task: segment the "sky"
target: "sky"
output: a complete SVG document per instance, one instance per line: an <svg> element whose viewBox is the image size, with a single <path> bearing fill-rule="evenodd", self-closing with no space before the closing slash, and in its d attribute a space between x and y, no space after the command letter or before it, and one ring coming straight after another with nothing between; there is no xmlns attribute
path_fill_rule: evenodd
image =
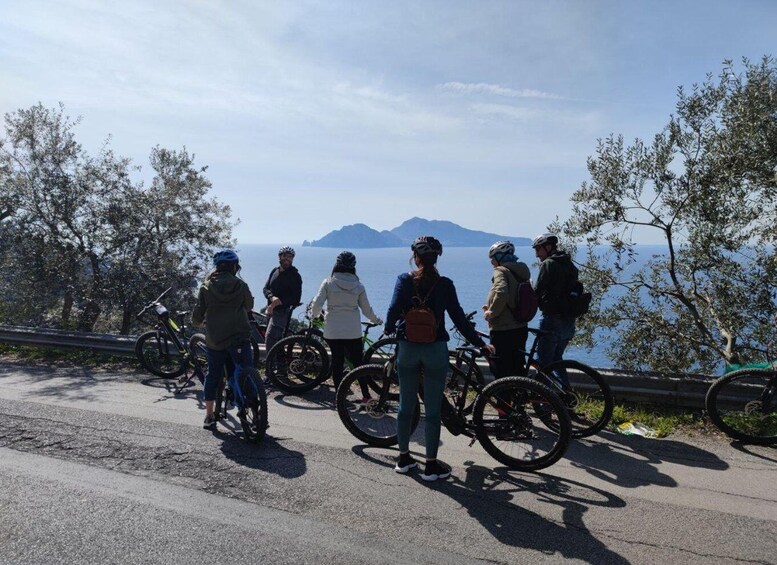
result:
<svg viewBox="0 0 777 565"><path fill-rule="evenodd" d="M390 229L413 216L452 221L465 227L527 238L542 232L555 217L565 219L571 212L570 195L587 179L586 158L595 152L597 140L613 133L648 140L662 130L674 108L677 87L703 81L707 73L719 74L724 60L777 55L777 1L658 1L455 1L202 1L134 0L130 2L4 0L0 2L0 114L42 103L51 108L62 102L69 115L83 117L75 135L87 150L97 152L109 134L113 150L147 170L152 146L189 150L213 184L212 195L232 207L238 243L297 243L318 238L345 225L362 222L376 229Z"/></svg>

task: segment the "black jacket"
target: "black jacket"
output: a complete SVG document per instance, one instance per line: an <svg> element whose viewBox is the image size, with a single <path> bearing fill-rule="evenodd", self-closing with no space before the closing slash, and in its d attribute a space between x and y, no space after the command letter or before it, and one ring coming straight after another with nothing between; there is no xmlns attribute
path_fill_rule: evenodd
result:
<svg viewBox="0 0 777 565"><path fill-rule="evenodd" d="M578 269L572 262L571 258L567 253L556 251L541 263L535 289L538 299L539 307L543 314L565 316L567 312L569 293L574 282L578 281Z"/></svg>
<svg viewBox="0 0 777 565"><path fill-rule="evenodd" d="M269 303L275 297L279 298L283 306L293 306L299 304L302 292L302 279L296 267L292 266L281 272L279 267L274 268L271 272L263 289L263 293Z"/></svg>

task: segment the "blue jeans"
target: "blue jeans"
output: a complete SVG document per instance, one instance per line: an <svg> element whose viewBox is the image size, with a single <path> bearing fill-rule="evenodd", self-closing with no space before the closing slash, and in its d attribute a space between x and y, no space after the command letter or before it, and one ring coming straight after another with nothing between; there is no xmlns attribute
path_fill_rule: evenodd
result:
<svg viewBox="0 0 777 565"><path fill-rule="evenodd" d="M237 379L244 370L248 370L253 368L253 355L250 343L248 340L222 350L215 350L207 347L208 372L205 377L204 392L204 398L207 402L215 400L218 392L218 387L229 358L234 365L234 378Z"/></svg>
<svg viewBox="0 0 777 565"><path fill-rule="evenodd" d="M568 344L575 334L575 319L553 315L548 316L544 315L540 318L539 329L543 331L550 332L548 335L540 335L538 342L537 354L537 360L540 366L544 367L553 362L561 360L564 352ZM559 376L563 383L568 386L569 382L565 371L559 371Z"/></svg>
<svg viewBox="0 0 777 565"><path fill-rule="evenodd" d="M441 420L441 404L448 371L448 351L446 342L436 342L428 344L413 343L402 340L397 347L397 370L400 387L400 400L398 412L398 440L400 452L408 452L413 412L416 410L421 371L423 370L423 380L425 415L425 439L427 459L436 459L439 443Z"/></svg>

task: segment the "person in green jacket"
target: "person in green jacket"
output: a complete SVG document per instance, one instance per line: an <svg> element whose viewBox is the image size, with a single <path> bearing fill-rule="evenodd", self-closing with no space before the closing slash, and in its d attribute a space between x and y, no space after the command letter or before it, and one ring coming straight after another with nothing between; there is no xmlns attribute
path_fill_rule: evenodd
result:
<svg viewBox="0 0 777 565"><path fill-rule="evenodd" d="M216 422L214 407L220 379L229 357L235 365L235 376L253 367L253 356L250 341L250 329L248 313L253 307L254 299L247 284L237 276L240 266L237 254L231 249L218 251L213 258L215 269L208 275L199 290L197 302L192 315L193 325L205 328L208 364L208 372L205 379L204 392L206 415L203 427L207 429L215 429Z"/></svg>
<svg viewBox="0 0 777 565"><path fill-rule="evenodd" d="M496 379L507 376L517 376L523 374L524 354L528 333L527 323L518 321L513 313L516 306L518 284L530 280L530 271L527 265L516 258L514 244L509 241L498 241L490 247L488 255L494 269L492 277L492 285L487 298L487 302L482 308L490 330L490 341L497 351L492 365Z"/></svg>

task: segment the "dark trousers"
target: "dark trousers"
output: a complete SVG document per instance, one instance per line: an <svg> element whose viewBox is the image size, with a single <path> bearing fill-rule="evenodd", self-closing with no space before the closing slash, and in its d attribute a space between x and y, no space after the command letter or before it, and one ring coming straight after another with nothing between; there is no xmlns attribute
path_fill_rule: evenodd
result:
<svg viewBox="0 0 777 565"><path fill-rule="evenodd" d="M354 339L326 339L331 352L331 362L332 376L335 386L338 387L343 376L345 359L347 357L354 369L361 364L363 355L363 342L362 338L356 338Z"/></svg>
<svg viewBox="0 0 777 565"><path fill-rule="evenodd" d="M495 347L497 358L493 361L491 366L496 378L500 378L508 376L519 376L524 373L525 361L524 351L525 351L528 334L528 327L499 331L490 331L490 338L491 344Z"/></svg>

